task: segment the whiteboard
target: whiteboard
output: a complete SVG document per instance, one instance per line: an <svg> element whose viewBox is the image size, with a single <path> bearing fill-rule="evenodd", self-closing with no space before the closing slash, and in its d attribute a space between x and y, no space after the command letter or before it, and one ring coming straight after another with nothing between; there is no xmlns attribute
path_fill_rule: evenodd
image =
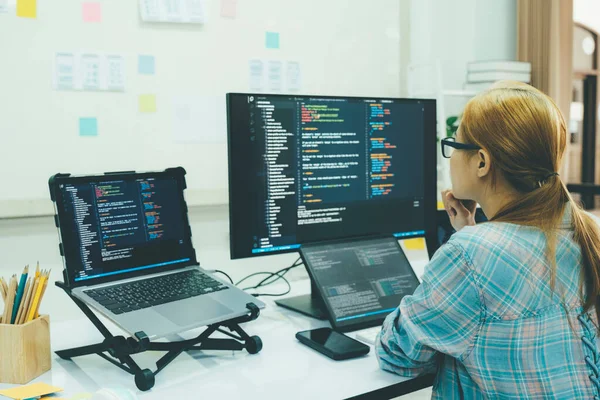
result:
<svg viewBox="0 0 600 400"><path fill-rule="evenodd" d="M187 200L190 205L221 204L228 202L226 133L222 123L199 122L198 133L209 138L203 143L190 143L174 140L174 99L199 96L223 99L226 92L249 92L249 60L281 61L284 69L288 62L298 63L301 69L300 94L398 97L400 93L400 2L396 0L359 1L333 0L284 1L280 0L238 0L236 18L222 18L220 0L205 0L205 22L201 24L154 23L141 21L138 1L97 0L102 6L102 22L86 24L82 19L82 0L39 1L37 19L18 18L12 13L0 13L0 167L3 172L3 184L0 193L0 217L52 213L47 184L49 176L58 172L79 174L124 170L153 170L182 165L188 172ZM124 91L56 91L53 84L53 71L56 52L87 52L119 55L124 58L125 86ZM97 117L98 137L79 137L79 118ZM138 54L155 56L155 75L138 74ZM156 97L156 113L139 113L138 95L153 93ZM265 48L266 31L279 33L280 49Z"/></svg>

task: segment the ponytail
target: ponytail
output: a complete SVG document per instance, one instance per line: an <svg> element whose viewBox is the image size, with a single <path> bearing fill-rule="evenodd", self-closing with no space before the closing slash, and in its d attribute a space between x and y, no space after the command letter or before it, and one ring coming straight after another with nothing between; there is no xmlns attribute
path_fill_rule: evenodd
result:
<svg viewBox="0 0 600 400"><path fill-rule="evenodd" d="M507 205L489 220L536 227L542 230L547 240L546 256L550 267L550 287L554 290L556 279L556 259L557 233L567 206L570 205L574 241L581 247L580 297L586 313L596 306L596 314L600 320L600 226L576 204L557 173L566 147L567 134L566 123L559 109L551 98L531 86L521 83L504 81L497 83L490 89L469 101L464 111L460 129L467 142L488 150L491 160L492 187L496 183L496 174L501 174L512 187L520 193L519 198Z"/></svg>

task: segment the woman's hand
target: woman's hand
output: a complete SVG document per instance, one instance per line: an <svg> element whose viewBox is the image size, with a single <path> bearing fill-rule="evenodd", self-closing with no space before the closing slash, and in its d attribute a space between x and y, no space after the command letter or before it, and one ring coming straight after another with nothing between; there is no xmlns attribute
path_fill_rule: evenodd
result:
<svg viewBox="0 0 600 400"><path fill-rule="evenodd" d="M471 200L459 200L455 198L451 190L442 191L442 198L444 206L450 218L450 221L454 229L458 231L464 227L467 226L475 225L475 218L476 202Z"/></svg>

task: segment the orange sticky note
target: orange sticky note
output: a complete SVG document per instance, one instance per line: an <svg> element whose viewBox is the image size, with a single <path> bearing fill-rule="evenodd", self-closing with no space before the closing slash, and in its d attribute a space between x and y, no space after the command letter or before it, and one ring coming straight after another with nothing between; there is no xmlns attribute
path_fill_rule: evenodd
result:
<svg viewBox="0 0 600 400"><path fill-rule="evenodd" d="M17 0L16 14L18 17L29 18L36 18L37 12L37 0Z"/></svg>
<svg viewBox="0 0 600 400"><path fill-rule="evenodd" d="M18 400L34 398L62 391L62 388L52 386L42 382L34 384L16 387L9 389L4 390L0 390L0 395L5 396L12 399Z"/></svg>
<svg viewBox="0 0 600 400"><path fill-rule="evenodd" d="M145 94L143 95L139 95L139 112L146 113L155 113L157 109L156 102L156 95L152 94Z"/></svg>
<svg viewBox="0 0 600 400"><path fill-rule="evenodd" d="M425 249L425 242L423 238L414 238L412 239L408 239L404 240L404 244L407 250L421 250Z"/></svg>

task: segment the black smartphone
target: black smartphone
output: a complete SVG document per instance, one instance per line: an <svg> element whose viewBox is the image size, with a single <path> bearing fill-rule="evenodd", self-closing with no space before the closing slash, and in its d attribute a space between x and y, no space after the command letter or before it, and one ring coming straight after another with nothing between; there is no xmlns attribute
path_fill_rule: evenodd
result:
<svg viewBox="0 0 600 400"><path fill-rule="evenodd" d="M343 360L362 356L368 354L370 350L369 346L364 344L341 333L335 331L330 328L326 327L312 330L303 331L296 333L296 338L302 343L327 356L335 360Z"/></svg>

